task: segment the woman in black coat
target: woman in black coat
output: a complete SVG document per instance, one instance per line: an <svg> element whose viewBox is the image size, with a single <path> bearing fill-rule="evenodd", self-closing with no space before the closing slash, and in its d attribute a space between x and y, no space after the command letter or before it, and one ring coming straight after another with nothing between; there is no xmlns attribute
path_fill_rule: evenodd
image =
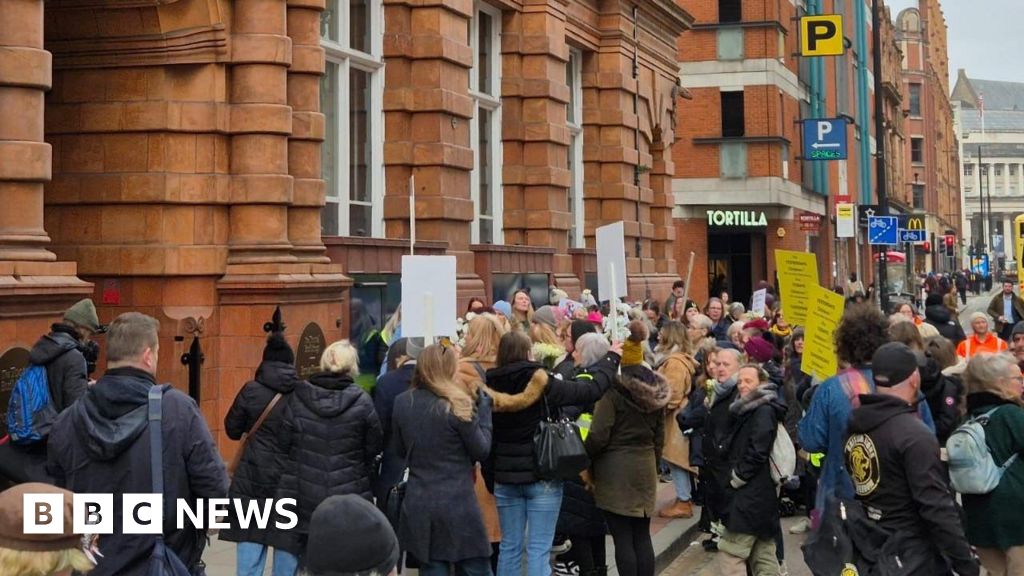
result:
<svg viewBox="0 0 1024 576"><path fill-rule="evenodd" d="M382 430L370 396L353 382L358 370L358 354L346 340L330 345L323 353L320 366L322 371L299 383L288 400L282 443L288 450L289 459L276 494L277 499L296 498L298 522L295 528L274 535L272 544L297 556L304 550L310 519L316 507L326 498L333 495L357 494L372 502L371 472L382 449ZM288 523L290 519L282 518L282 522Z"/></svg>
<svg viewBox="0 0 1024 576"><path fill-rule="evenodd" d="M725 478L716 478L724 491L723 506L720 511L721 521L725 528L718 545L719 573L725 576L746 576L748 565L753 576L779 575L779 563L776 556L775 537L780 522L776 488L771 476L768 462L778 428L778 422L785 416L785 406L778 398L776 386L770 382L767 372L755 364L746 364L739 370L737 381L737 397L729 405L730 415L728 441L722 446L728 453L729 472Z"/></svg>
<svg viewBox="0 0 1024 576"><path fill-rule="evenodd" d="M455 382L458 352L445 346L431 345L419 354L412 388L395 399L392 444L394 451L407 457L409 478L402 506L398 535L404 549L419 562L421 576L447 576L453 567L456 573L468 576L488 576L492 574L490 561L491 547L475 494L474 483L475 463L488 457L491 445L491 399L485 392L474 390L476 398Z"/></svg>
<svg viewBox="0 0 1024 576"><path fill-rule="evenodd" d="M225 417L225 431L231 440L239 440L243 434L250 434L237 468L234 473L228 494L230 498L244 500L247 507L252 499L259 502L274 498L282 474L288 460L288 453L281 441L287 398L300 381L294 366L294 354L280 332L274 332L269 337L254 379L243 386ZM262 574L267 556L268 535L276 530L271 523L264 531L251 524L247 530L240 528L237 518L232 512L229 516L230 528L219 531L219 539L237 543L236 562L238 575ZM273 562L272 576L292 576L296 569L296 556L276 549ZM253 432L255 423L277 395L281 396L257 431Z"/></svg>
<svg viewBox="0 0 1024 576"><path fill-rule="evenodd" d="M562 495L562 481L539 478L537 473L533 437L541 419L563 406L587 405L598 400L613 383L620 356L616 348L594 363L586 375L575 380L567 380L549 375L544 366L531 360L531 341L519 330L503 335L499 345L497 367L487 372L488 391L494 399L494 437L489 465L484 473L493 479L502 533L498 565L498 576L522 576L522 550L527 549L527 576L550 576L549 556L558 517ZM580 343L589 338L604 338L598 335L586 334L580 338ZM582 346L578 345L574 354L579 362Z"/></svg>

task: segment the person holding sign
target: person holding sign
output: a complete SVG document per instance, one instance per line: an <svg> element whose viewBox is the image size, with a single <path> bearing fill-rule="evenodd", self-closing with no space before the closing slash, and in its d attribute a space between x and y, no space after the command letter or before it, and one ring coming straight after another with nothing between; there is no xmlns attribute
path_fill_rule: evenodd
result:
<svg viewBox="0 0 1024 576"><path fill-rule="evenodd" d="M497 576L522 576L523 548L527 549L527 576L550 576L549 558L562 498L562 479L541 478L537 470L534 435L542 419L554 417L561 406L588 405L597 401L614 383L621 356L621 345L615 344L605 357L588 369L589 379L566 380L551 376L544 366L533 359L531 342L525 331L515 330L501 337L497 355L497 367L486 372L486 390L494 398L494 432L490 462L492 467L485 471L485 479L494 486L502 535Z"/></svg>
<svg viewBox="0 0 1024 576"><path fill-rule="evenodd" d="M798 427L799 445L808 453L825 453L815 506L819 511L823 509L828 494L852 500L854 494L854 487L844 463L843 449L850 412L860 405L860 394L873 394L875 390L871 369L871 359L877 349L888 342L888 322L879 309L865 305L855 305L847 308L835 333L835 347L839 363L849 367L820 384L814 393L809 407ZM919 402L917 410L918 416L930 430L934 430L931 412L926 402ZM803 367L806 371L807 359L805 355Z"/></svg>

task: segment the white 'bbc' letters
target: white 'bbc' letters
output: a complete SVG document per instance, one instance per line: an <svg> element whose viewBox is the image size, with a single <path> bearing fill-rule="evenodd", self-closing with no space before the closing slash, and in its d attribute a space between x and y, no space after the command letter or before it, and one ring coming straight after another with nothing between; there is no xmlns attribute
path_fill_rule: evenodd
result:
<svg viewBox="0 0 1024 576"><path fill-rule="evenodd" d="M42 493L26 493L23 497L23 534L62 534L64 530L63 514L64 510L64 494Z"/></svg>
<svg viewBox="0 0 1024 576"><path fill-rule="evenodd" d="M75 534L92 534L96 535L109 534L114 534L114 498L113 494L101 494L75 493L73 497L73 530Z"/></svg>

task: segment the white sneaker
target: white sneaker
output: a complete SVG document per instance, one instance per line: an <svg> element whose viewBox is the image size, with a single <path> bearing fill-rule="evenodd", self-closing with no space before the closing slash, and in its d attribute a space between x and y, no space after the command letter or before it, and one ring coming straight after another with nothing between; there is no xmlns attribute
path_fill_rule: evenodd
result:
<svg viewBox="0 0 1024 576"><path fill-rule="evenodd" d="M789 528L789 533L794 534L802 534L808 532L810 528L810 518L803 518L796 524Z"/></svg>
<svg viewBox="0 0 1024 576"><path fill-rule="evenodd" d="M784 561L780 563L780 567L779 572L780 576L789 576L788 568L785 562L786 561Z"/></svg>

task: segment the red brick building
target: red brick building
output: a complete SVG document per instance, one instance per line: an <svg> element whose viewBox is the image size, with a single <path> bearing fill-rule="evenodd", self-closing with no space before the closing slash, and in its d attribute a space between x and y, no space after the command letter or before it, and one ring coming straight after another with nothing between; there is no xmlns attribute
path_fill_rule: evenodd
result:
<svg viewBox="0 0 1024 576"><path fill-rule="evenodd" d="M381 0L78 0L4 0L0 23L0 299L0 404L24 360L24 352L72 301L92 295L105 322L126 310L138 310L161 319L159 378L191 392L216 430L236 392L258 365L266 322L279 304L303 369L309 370L322 344L350 335L354 316L378 327L397 302L400 256L408 250L409 177L416 177L417 253L448 253L458 258L460 302L475 294L493 300L524 284L540 299L554 283L576 295L595 271L594 228L624 219L632 297L664 296L676 275L671 187L677 78L675 39L690 25L690 17L671 0L497 0L493 2Z"/></svg>

